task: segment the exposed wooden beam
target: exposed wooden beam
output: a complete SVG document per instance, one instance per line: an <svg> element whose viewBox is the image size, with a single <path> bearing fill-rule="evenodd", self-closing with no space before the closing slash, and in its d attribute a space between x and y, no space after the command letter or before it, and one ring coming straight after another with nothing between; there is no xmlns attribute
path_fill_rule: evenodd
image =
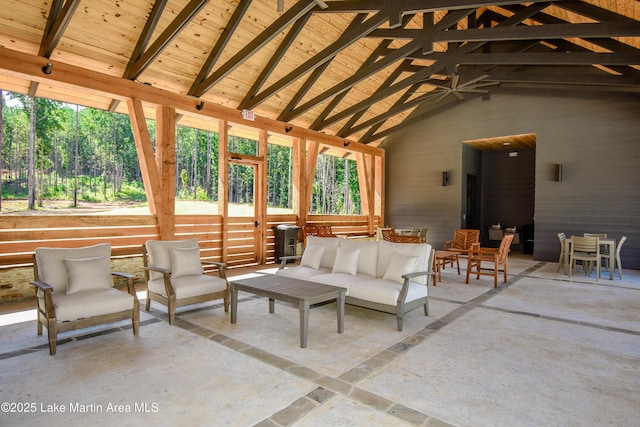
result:
<svg viewBox="0 0 640 427"><path fill-rule="evenodd" d="M123 75L124 78L130 78L133 76L132 69L147 48L147 47L152 35L156 28L160 18L168 0L156 0L148 17L141 33L137 41L127 66Z"/></svg>
<svg viewBox="0 0 640 427"><path fill-rule="evenodd" d="M72 18L81 0L66 0L64 5L55 16L53 23L47 22L46 32L40 46L39 52L39 56L50 57ZM56 4L52 4L52 12L55 5L56 12L59 7L58 1Z"/></svg>
<svg viewBox="0 0 640 427"><path fill-rule="evenodd" d="M250 43L233 56L230 60L223 64L192 91L193 96L199 97L210 89L217 83L238 67L241 63L254 54L261 48L279 35L282 31L316 6L316 0L306 0L297 3L270 25L257 37Z"/></svg>
<svg viewBox="0 0 640 427"><path fill-rule="evenodd" d="M512 53L466 53L455 56L455 62L459 64L478 64L501 65L591 65L595 64L606 65L617 65L640 64L640 51L636 52L616 52L606 53L584 52L534 52ZM452 58L448 53L435 53L430 55L430 59L439 60L448 60Z"/></svg>
<svg viewBox="0 0 640 427"><path fill-rule="evenodd" d="M156 160L160 182L160 193L155 196L155 200L160 200L157 204L157 218L159 231L161 240L170 240L174 239L175 231L175 202L176 180L176 132L175 109L167 106L160 106L156 108Z"/></svg>
<svg viewBox="0 0 640 427"><path fill-rule="evenodd" d="M241 0L229 20L222 33L216 42L205 62L201 68L191 87L188 92L189 95L196 95L199 86L206 78L210 74L222 53L242 19L252 0Z"/></svg>
<svg viewBox="0 0 640 427"><path fill-rule="evenodd" d="M385 0L347 0L345 1L330 1L326 2L328 7L317 13L333 13L337 12L346 13L374 13L381 10L391 10L398 11L402 14L414 14L424 12L431 12L441 10L454 10L492 6L498 6L523 3L520 1L509 0L505 1L478 1L456 0L395 0L391 1ZM548 3L548 0L533 0L527 3Z"/></svg>
<svg viewBox="0 0 640 427"><path fill-rule="evenodd" d="M292 97L287 105L280 114L278 118L280 120L286 121L287 116L295 107L311 88L329 65L333 58L328 61L313 70L313 71L298 90L294 96ZM362 23L367 16L364 14L358 14L351 22L346 31L348 31Z"/></svg>
<svg viewBox="0 0 640 427"><path fill-rule="evenodd" d="M357 112L368 109L370 106L393 94L427 78L432 74L440 71L451 65L456 63L456 57L465 53L472 52L482 46L486 42L472 42L464 45L454 51L448 52L440 60L409 77L383 90L372 96L353 105L342 111L337 113L323 121L322 125L315 129L320 130ZM508 26L518 24L534 15L547 6L547 4L541 2L541 4L532 4L500 23L497 25Z"/></svg>
<svg viewBox="0 0 640 427"><path fill-rule="evenodd" d="M388 20L388 14L384 12L379 12L359 26L349 31L344 32L341 37L326 48L309 59L265 90L251 99L247 108L253 108L282 89L295 81L303 75L321 65L351 45L356 40L360 38L376 28Z"/></svg>
<svg viewBox="0 0 640 427"><path fill-rule="evenodd" d="M53 71L50 75L43 74L42 67L48 62L44 58L0 47L0 71L6 75L41 82L53 82L59 86L84 90L124 101L134 98L157 106L162 105L174 107L177 111L210 118L218 121L223 120L284 135L316 141L331 147L344 148L344 139L280 121L258 116L254 121L243 119L241 111L207 102L201 110L195 108L200 102L193 97L172 92L129 80L66 64L62 62L48 60L54 64ZM379 155L382 150L352 141L350 151L360 151Z"/></svg>
<svg viewBox="0 0 640 427"><path fill-rule="evenodd" d="M246 108L246 104L262 87L285 54L293 42L305 25L311 16L311 14L307 13L295 22L276 51L271 57L269 61L251 87L237 108L242 109Z"/></svg>
<svg viewBox="0 0 640 427"><path fill-rule="evenodd" d="M394 50L379 60L373 63L361 68L352 76L344 80L338 84L294 109L287 115L281 119L288 121L313 108L327 99L353 87L353 86L397 61L408 56L417 51L421 50L424 45L424 40L428 40L434 32L442 30L456 23L465 17L474 12L473 10L463 10L450 13L439 23L426 32L421 32L420 39L416 39L402 47Z"/></svg>
<svg viewBox="0 0 640 427"><path fill-rule="evenodd" d="M124 78L135 79L141 73L161 54L164 49L198 13L210 0L191 0L182 10L171 23L160 35L148 49L135 61L134 65L130 68L128 73Z"/></svg>

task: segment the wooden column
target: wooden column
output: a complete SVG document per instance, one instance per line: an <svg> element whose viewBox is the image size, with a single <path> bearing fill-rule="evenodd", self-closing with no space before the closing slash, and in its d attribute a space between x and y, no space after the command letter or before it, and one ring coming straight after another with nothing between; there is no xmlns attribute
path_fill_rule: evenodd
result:
<svg viewBox="0 0 640 427"><path fill-rule="evenodd" d="M313 192L313 187L320 144L315 141L309 141L307 145L308 148L307 153L306 161L305 182L305 190L306 212L308 212L310 208L312 203L311 199ZM305 212L305 216L307 215ZM305 223L306 225L306 218Z"/></svg>
<svg viewBox="0 0 640 427"><path fill-rule="evenodd" d="M374 163L375 161L374 170L374 214L380 216L380 225L384 226L385 222L385 218L384 214L385 210L385 156L384 151L379 155L374 156Z"/></svg>
<svg viewBox="0 0 640 427"><path fill-rule="evenodd" d="M221 262L227 262L228 256L228 183L228 121L220 121L218 133L219 137L218 158L218 210L221 217Z"/></svg>
<svg viewBox="0 0 640 427"><path fill-rule="evenodd" d="M156 107L156 161L158 169L160 181L160 187L159 202L157 206L157 218L159 229L160 239L165 240L170 240L174 239L175 233L175 196L176 192L175 179L176 175L175 130L175 109L170 107L162 106Z"/></svg>
<svg viewBox="0 0 640 427"><path fill-rule="evenodd" d="M254 202L256 207L256 220L260 223L256 228L256 255L258 264L265 264L267 247L266 249L267 205L267 182L268 140L268 132L261 128L259 132L258 151L258 157L265 159L261 162L258 162L256 168L256 186L254 198Z"/></svg>
<svg viewBox="0 0 640 427"><path fill-rule="evenodd" d="M373 191L374 181L375 168L373 166L374 161L373 156L362 153L356 153L356 158L361 202L362 214L368 216L368 220L369 228L368 232L371 236L375 232L374 227L374 219L375 215Z"/></svg>
<svg viewBox="0 0 640 427"><path fill-rule="evenodd" d="M293 138L292 145L292 207L293 211L298 217L298 222L300 226L306 225L309 208L309 196L307 195L306 176L306 140L299 138Z"/></svg>

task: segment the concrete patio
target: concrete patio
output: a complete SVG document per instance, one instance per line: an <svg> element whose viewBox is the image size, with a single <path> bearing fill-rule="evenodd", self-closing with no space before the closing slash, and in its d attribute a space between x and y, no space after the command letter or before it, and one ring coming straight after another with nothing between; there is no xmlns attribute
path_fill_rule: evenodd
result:
<svg viewBox="0 0 640 427"><path fill-rule="evenodd" d="M140 336L134 337L128 323L64 334L59 342L57 356L49 356L45 335L37 336L33 309L0 315L1 402L0 425L65 425L321 426L636 426L640 411L640 271L624 270L624 280L589 277L579 272L571 278L556 272L557 264L534 261L517 253L510 257L510 278L496 290L487 276L464 285L466 260L460 277L450 267L443 272L443 281L430 288L430 317L418 309L406 316L404 331L398 333L394 316L347 305L344 334L337 334L334 303L311 310L308 349L299 348L298 309L278 303L274 314L269 314L267 300L241 293L237 324L231 325L220 303L180 312L175 326L168 325L164 308L153 303L151 313L141 312ZM229 277L274 273L273 266L254 270L230 270Z"/></svg>

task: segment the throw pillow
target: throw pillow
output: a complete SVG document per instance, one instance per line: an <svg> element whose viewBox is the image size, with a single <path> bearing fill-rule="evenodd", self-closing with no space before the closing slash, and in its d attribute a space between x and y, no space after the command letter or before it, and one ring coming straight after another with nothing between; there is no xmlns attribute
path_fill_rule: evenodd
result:
<svg viewBox="0 0 640 427"><path fill-rule="evenodd" d="M105 257L91 257L91 258L63 259L66 270L68 279L66 294L73 294L79 292L88 290L109 289L114 286L110 271L110 260Z"/></svg>
<svg viewBox="0 0 640 427"><path fill-rule="evenodd" d="M360 253L360 249L349 248L338 246L335 262L332 271L334 273L344 273L352 275L356 275L357 273L358 261Z"/></svg>
<svg viewBox="0 0 640 427"><path fill-rule="evenodd" d="M418 257L401 255L397 253L393 253L388 267L382 279L393 281L402 284L404 280L401 276L415 271L416 264Z"/></svg>
<svg viewBox="0 0 640 427"><path fill-rule="evenodd" d="M320 267L320 264L326 248L322 246L311 245L306 248L303 253L301 260L301 266L306 266L312 268L316 270Z"/></svg>
<svg viewBox="0 0 640 427"><path fill-rule="evenodd" d="M198 275L203 273L203 270L200 257L200 247L194 247L192 248L171 248L170 252L171 264L171 276L174 278L190 275Z"/></svg>

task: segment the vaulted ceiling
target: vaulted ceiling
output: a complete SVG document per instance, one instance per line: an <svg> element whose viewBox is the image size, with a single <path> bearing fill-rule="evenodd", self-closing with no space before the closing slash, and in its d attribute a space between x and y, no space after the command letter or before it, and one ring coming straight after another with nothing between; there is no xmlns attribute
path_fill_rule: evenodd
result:
<svg viewBox="0 0 640 427"><path fill-rule="evenodd" d="M359 142L377 145L385 136L421 117L410 114L420 105L421 114L429 114L481 96L487 99L496 93L544 92L586 97L603 96L640 97L640 2L633 0L539 1L385 0L356 0L334 1L307 0L2 0L0 11L0 47L112 76L130 80L231 108L252 110L256 115ZM0 66L0 88L125 113L127 105L103 94L2 72ZM185 117L184 124L199 126L197 119Z"/></svg>

